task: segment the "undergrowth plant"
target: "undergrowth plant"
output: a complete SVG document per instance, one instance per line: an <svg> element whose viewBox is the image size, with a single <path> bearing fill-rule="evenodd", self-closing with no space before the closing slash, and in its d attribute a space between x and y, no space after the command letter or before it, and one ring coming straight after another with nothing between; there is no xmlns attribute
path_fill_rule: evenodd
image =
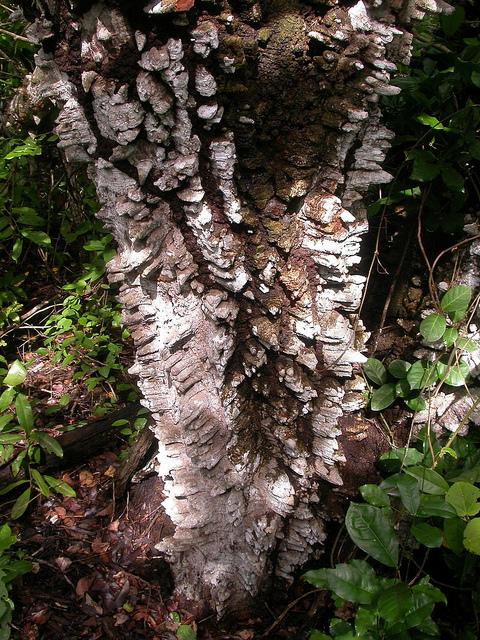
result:
<svg viewBox="0 0 480 640"><path fill-rule="evenodd" d="M431 313L420 322L419 331L426 345L431 346L430 359L417 359L412 362L396 359L386 366L377 358L369 358L362 369L370 382L377 387L371 392L370 407L373 411L381 411L387 408L398 398L402 399L407 408L415 412L424 410L429 400L437 394L443 384L453 387L460 387L465 385L470 372L470 366L464 355L477 351L480 346L477 341L468 336L465 321L472 294L470 288L464 285L458 285L449 289L442 298L439 305L439 312Z"/></svg>
<svg viewBox="0 0 480 640"><path fill-rule="evenodd" d="M49 497L52 492L73 498L76 494L74 490L67 484L61 480L40 472L37 466L41 463L42 451L60 457L64 456L60 443L45 431L36 428L35 422L36 418L34 408L26 395L19 390L27 375L27 371L21 362L15 360L7 370L0 369L0 374L5 373L2 384L4 389L0 396L0 464L8 465L15 480L0 489L0 496L4 496L21 488L21 493L13 502L10 515L14 520L23 515L31 501L39 494Z"/></svg>
<svg viewBox="0 0 480 640"><path fill-rule="evenodd" d="M10 592L13 580L26 573L30 572L32 568L32 564L26 560L21 552L15 552L12 548L17 541L17 537L13 535L11 529L7 524L0 525L0 640L9 640L11 633L10 625L14 608L14 604L10 596Z"/></svg>

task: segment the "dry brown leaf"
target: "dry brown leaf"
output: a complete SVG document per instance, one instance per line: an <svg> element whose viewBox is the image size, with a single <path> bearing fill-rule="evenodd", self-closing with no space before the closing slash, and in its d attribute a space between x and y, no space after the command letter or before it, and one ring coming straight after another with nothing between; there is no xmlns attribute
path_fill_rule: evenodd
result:
<svg viewBox="0 0 480 640"><path fill-rule="evenodd" d="M86 576L79 579L76 586L75 590L78 597L83 598L92 584L94 579L92 576Z"/></svg>
<svg viewBox="0 0 480 640"><path fill-rule="evenodd" d="M95 485L95 479L93 475L90 471L87 471L83 470L85 471L80 471L79 476L79 481L81 485L81 486L90 487Z"/></svg>

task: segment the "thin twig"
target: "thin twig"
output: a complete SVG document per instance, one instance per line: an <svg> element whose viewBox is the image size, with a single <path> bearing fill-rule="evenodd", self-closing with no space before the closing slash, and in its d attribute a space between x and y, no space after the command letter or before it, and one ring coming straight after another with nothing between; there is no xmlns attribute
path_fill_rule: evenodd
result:
<svg viewBox="0 0 480 640"><path fill-rule="evenodd" d="M300 601L308 596L326 590L324 589L314 589L300 596L290 603L285 609L270 626L264 633L259 636L261 638L268 638L271 632L278 626L293 607Z"/></svg>
<svg viewBox="0 0 480 640"><path fill-rule="evenodd" d="M0 33L2 33L11 37L14 39L22 41L32 45L34 44L31 40L26 37L14 33L9 31L2 28L0 28Z"/></svg>

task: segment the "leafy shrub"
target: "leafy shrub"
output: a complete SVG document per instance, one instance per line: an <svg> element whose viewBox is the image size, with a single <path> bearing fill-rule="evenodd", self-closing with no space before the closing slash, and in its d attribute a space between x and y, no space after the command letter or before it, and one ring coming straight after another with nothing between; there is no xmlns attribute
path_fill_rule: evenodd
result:
<svg viewBox="0 0 480 640"><path fill-rule="evenodd" d="M16 543L17 539L12 533L10 527L6 524L0 525L0 640L8 640L10 637L10 624L14 607L13 602L10 597L10 591L12 583L16 578L31 571L32 566L30 562L26 561L20 553L16 553L11 550L12 546Z"/></svg>

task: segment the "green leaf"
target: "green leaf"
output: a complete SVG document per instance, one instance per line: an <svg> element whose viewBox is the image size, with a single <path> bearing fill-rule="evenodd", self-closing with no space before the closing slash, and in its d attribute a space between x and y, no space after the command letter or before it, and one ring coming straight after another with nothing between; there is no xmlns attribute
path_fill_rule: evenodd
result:
<svg viewBox="0 0 480 640"><path fill-rule="evenodd" d="M48 234L44 232L30 229L22 229L20 232L23 237L29 240L35 244L39 246L45 247L51 245L51 239Z"/></svg>
<svg viewBox="0 0 480 640"><path fill-rule="evenodd" d="M412 594L410 588L402 582L398 583L384 589L379 598L377 604L377 609L380 616L388 622L394 622L402 619L412 606L413 602Z"/></svg>
<svg viewBox="0 0 480 640"><path fill-rule="evenodd" d="M47 483L55 492L60 494L66 497L76 497L76 491L66 483L56 478L52 477L48 475L43 476Z"/></svg>
<svg viewBox="0 0 480 640"><path fill-rule="evenodd" d="M388 377L386 369L382 362L375 358L369 358L365 363L363 367L364 372L367 377L375 384L380 385L386 383Z"/></svg>
<svg viewBox="0 0 480 640"><path fill-rule="evenodd" d="M18 360L15 360L9 368L7 374L3 380L3 384L9 387L14 387L19 385L23 383L26 377L27 373L26 369L22 363Z"/></svg>
<svg viewBox="0 0 480 640"><path fill-rule="evenodd" d="M351 503L348 509L345 522L348 533L356 545L375 559L389 567L396 567L398 560L398 539L391 522L391 510L381 509L373 506Z"/></svg>
<svg viewBox="0 0 480 640"><path fill-rule="evenodd" d="M10 527L6 524L3 524L0 528L0 553L11 547L17 540L16 536L12 534Z"/></svg>
<svg viewBox="0 0 480 640"><path fill-rule="evenodd" d="M459 285L451 288L446 292L441 301L441 309L448 314L452 321L457 322L461 321L465 316L469 306L471 297L471 289L465 285Z"/></svg>
<svg viewBox="0 0 480 640"><path fill-rule="evenodd" d="M31 468L31 474L34 481L43 496L48 497L50 494L50 490L41 473L37 469Z"/></svg>
<svg viewBox="0 0 480 640"><path fill-rule="evenodd" d="M444 32L446 36L450 38L452 36L456 33L464 21L465 19L465 11L463 7L457 6L453 12L449 14L443 14L440 19L441 25Z"/></svg>
<svg viewBox="0 0 480 640"><path fill-rule="evenodd" d="M17 487L29 482L28 480L24 479L22 480L18 480L8 484L7 486L3 487L0 491L0 496L8 493Z"/></svg>
<svg viewBox="0 0 480 640"><path fill-rule="evenodd" d="M455 345L457 349L470 353L472 353L478 350L480 345L474 340L462 337L459 337L457 340Z"/></svg>
<svg viewBox="0 0 480 640"><path fill-rule="evenodd" d="M387 493L378 486L374 484L364 484L359 489L360 493L365 501L368 503L378 507L390 506L390 502Z"/></svg>
<svg viewBox="0 0 480 640"><path fill-rule="evenodd" d="M190 625L181 624L177 629L176 634L178 640L196 640L197 636L195 632Z"/></svg>
<svg viewBox="0 0 480 640"><path fill-rule="evenodd" d="M433 548L440 547L442 543L442 530L427 523L422 522L411 526L411 532L418 542L429 548Z"/></svg>
<svg viewBox="0 0 480 640"><path fill-rule="evenodd" d="M463 541L465 549L476 555L480 555L480 518L474 518L468 522L465 528L464 532Z"/></svg>
<svg viewBox="0 0 480 640"><path fill-rule="evenodd" d="M397 460L401 462L406 466L418 465L422 461L424 457L423 453L414 448L408 448L406 452L404 446L399 448L393 449L381 455L379 459L381 461L392 461Z"/></svg>
<svg viewBox="0 0 480 640"><path fill-rule="evenodd" d="M435 495L443 495L448 491L449 486L446 480L438 473L432 469L423 466L407 467L404 472L418 480L420 490L425 493Z"/></svg>
<svg viewBox="0 0 480 640"><path fill-rule="evenodd" d="M461 481L453 484L447 492L445 498L447 502L453 506L460 517L476 515L480 510L480 503L477 502L480 497L480 490L474 485L470 483Z"/></svg>
<svg viewBox="0 0 480 640"><path fill-rule="evenodd" d="M391 383L384 384L372 393L370 404L372 411L381 411L391 405L395 401L396 397L396 393L395 389L396 385Z"/></svg>
<svg viewBox="0 0 480 640"><path fill-rule="evenodd" d="M404 379L400 379L395 385L395 390L396 396L402 398L406 398L410 395L412 391L408 382L406 378Z"/></svg>
<svg viewBox="0 0 480 640"><path fill-rule="evenodd" d="M398 379L402 379L406 378L407 373L411 366L411 364L403 360L398 359L391 362L388 366L388 372L394 377Z"/></svg>
<svg viewBox="0 0 480 640"><path fill-rule="evenodd" d="M421 334L427 342L435 342L442 337L446 329L446 321L444 316L436 313L432 313L422 320L420 324L419 330Z"/></svg>
<svg viewBox="0 0 480 640"><path fill-rule="evenodd" d="M434 116L429 115L425 114L421 114L415 119L422 124L428 126L437 130L444 130L445 126Z"/></svg>
<svg viewBox="0 0 480 640"><path fill-rule="evenodd" d="M412 364L407 374L407 380L409 383L412 390L418 389L422 389L431 385L436 381L436 371L434 365L427 364L420 360L418 360Z"/></svg>
<svg viewBox="0 0 480 640"><path fill-rule="evenodd" d="M336 596L354 603L365 604L371 603L378 592L381 588L381 584L371 566L366 562L362 560L352 560L351 562L337 565L334 569L327 569L313 570L306 573L303 577L305 580L317 588L323 588L328 589L333 592Z"/></svg>
<svg viewBox="0 0 480 640"><path fill-rule="evenodd" d="M457 329L453 327L450 327L446 329L444 335L443 333L442 339L446 346L448 348L452 347L457 339L459 334Z"/></svg>
<svg viewBox="0 0 480 640"><path fill-rule="evenodd" d="M464 178L457 170L450 166L444 166L441 170L442 179L444 183L450 191L462 191L464 188Z"/></svg>
<svg viewBox="0 0 480 640"><path fill-rule="evenodd" d="M18 432L13 432L15 433L1 434L0 435L0 444L6 445L11 444L16 444L22 440L22 434Z"/></svg>
<svg viewBox="0 0 480 640"><path fill-rule="evenodd" d="M361 606L356 610L355 621L355 629L357 636L355 637L364 638L369 637L369 632L377 626L378 622L378 616L376 612Z"/></svg>
<svg viewBox="0 0 480 640"><path fill-rule="evenodd" d="M411 411L418 412L425 410L426 406L426 401L419 395L413 398L409 398L403 399L406 405Z"/></svg>
<svg viewBox="0 0 480 640"><path fill-rule="evenodd" d="M422 495L420 499L420 505L416 515L419 517L433 517L452 518L456 517L456 511L450 504L446 502L444 496L432 495Z"/></svg>
<svg viewBox="0 0 480 640"><path fill-rule="evenodd" d="M434 606L436 602L446 602L445 596L437 589L428 584L418 584L411 588L413 602L412 606L405 616L404 621L406 628L412 628L417 627L429 619L433 611Z"/></svg>
<svg viewBox="0 0 480 640"><path fill-rule="evenodd" d="M2 431L13 419L13 414L9 413L2 416L0 416L0 431Z"/></svg>
<svg viewBox="0 0 480 640"><path fill-rule="evenodd" d="M31 490L29 486L17 499L14 504L12 508L11 515L12 519L18 519L23 515L26 510L30 502Z"/></svg>
<svg viewBox="0 0 480 640"><path fill-rule="evenodd" d="M62 447L58 441L44 432L37 431L34 433L34 437L38 444L49 453L53 454L61 458L63 457L63 451Z"/></svg>
<svg viewBox="0 0 480 640"><path fill-rule="evenodd" d="M19 393L16 398L15 403L16 412L16 416L20 426L26 432L27 436L30 435L34 423L32 410L31 405L27 398L24 394Z"/></svg>
<svg viewBox="0 0 480 640"><path fill-rule="evenodd" d="M396 482L401 500L404 506L409 513L413 515L417 513L420 503L420 492L417 479L411 476L404 474L400 474L397 478Z"/></svg>
<svg viewBox="0 0 480 640"><path fill-rule="evenodd" d="M461 360L455 363L448 364L448 356L444 356L441 360L436 363L436 367L439 379L443 381L447 385L456 387L465 385L468 376L470 372L468 364L465 361Z"/></svg>
<svg viewBox="0 0 480 640"><path fill-rule="evenodd" d="M440 170L441 168L435 156L429 151L420 151L416 150L411 152L409 157L414 159L411 177L413 179L422 182L427 182L431 181L440 174Z"/></svg>
<svg viewBox="0 0 480 640"><path fill-rule="evenodd" d="M444 545L456 554L460 555L464 552L463 538L466 522L458 517L444 520Z"/></svg>
<svg viewBox="0 0 480 640"><path fill-rule="evenodd" d="M23 246L23 241L21 238L17 238L14 243L12 249L11 253L11 257L14 262L17 262L21 254Z"/></svg>
<svg viewBox="0 0 480 640"><path fill-rule="evenodd" d="M10 387L5 390L0 396L0 412L5 411L10 405L15 397L16 391L14 387Z"/></svg>

